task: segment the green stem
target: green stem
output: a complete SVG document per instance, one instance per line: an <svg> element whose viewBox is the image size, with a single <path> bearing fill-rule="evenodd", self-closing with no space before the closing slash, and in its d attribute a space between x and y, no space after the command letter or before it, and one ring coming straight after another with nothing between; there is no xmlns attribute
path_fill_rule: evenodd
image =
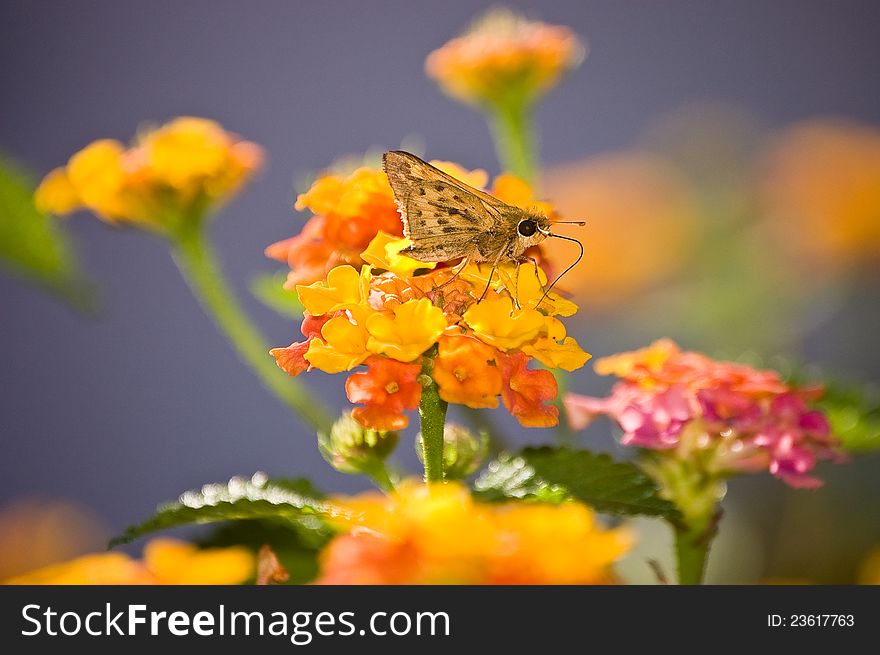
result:
<svg viewBox="0 0 880 655"><path fill-rule="evenodd" d="M176 231L172 239L174 259L194 294L234 346L242 360L248 364L264 385L301 418L317 431L329 430L332 423L329 413L321 402L313 396L300 381L287 377L274 363L268 354L267 341L249 319L237 301L222 273L213 249L205 236L201 221L190 221L186 228Z"/></svg>
<svg viewBox="0 0 880 655"><path fill-rule="evenodd" d="M678 581L680 585L702 585L711 539L706 530L693 530L683 526L675 526L675 547L678 575Z"/></svg>
<svg viewBox="0 0 880 655"><path fill-rule="evenodd" d="M379 489L387 493L391 492L395 490L395 485L385 465L383 464L368 472L369 476Z"/></svg>
<svg viewBox="0 0 880 655"><path fill-rule="evenodd" d="M440 398L437 383L432 379L433 358L426 355L420 380L423 386L419 408L421 427L421 433L424 461L425 479L426 483L442 482L444 478L443 468L444 432L445 421L448 403Z"/></svg>
<svg viewBox="0 0 880 655"><path fill-rule="evenodd" d="M537 155L530 108L527 104L520 102L514 103L501 103L489 109L490 123L497 153L502 168L512 172L531 184L536 182Z"/></svg>

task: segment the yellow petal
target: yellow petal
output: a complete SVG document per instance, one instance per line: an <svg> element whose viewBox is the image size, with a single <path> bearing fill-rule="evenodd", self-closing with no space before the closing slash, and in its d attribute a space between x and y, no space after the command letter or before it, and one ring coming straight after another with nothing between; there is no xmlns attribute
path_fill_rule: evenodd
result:
<svg viewBox="0 0 880 655"><path fill-rule="evenodd" d="M382 270L390 271L400 277L410 277L417 269L432 269L436 266L435 262L425 263L399 253L413 242L408 239L398 237L379 231L370 243L366 251L361 254L361 258L366 262Z"/></svg>
<svg viewBox="0 0 880 655"><path fill-rule="evenodd" d="M575 339L571 337L566 337L560 343L549 337L541 337L532 343L521 346L521 350L528 355L535 358L549 368L561 368L567 371L573 371L582 367L591 358L590 354L583 351Z"/></svg>
<svg viewBox="0 0 880 655"><path fill-rule="evenodd" d="M417 299L395 306L393 316L379 312L367 317L366 326L370 336L366 346L371 352L382 354L402 362L410 362L416 359L436 342L448 325L442 311L436 307L426 298Z"/></svg>
<svg viewBox="0 0 880 655"><path fill-rule="evenodd" d="M347 305L358 304L365 301L362 275L354 267L346 265L333 268L328 274L326 282L318 281L310 285L297 285L296 289L299 295L300 300L307 311L314 316L320 316L343 308Z"/></svg>
<svg viewBox="0 0 880 655"><path fill-rule="evenodd" d="M34 199L37 209L43 213L66 214L76 210L81 204L76 190L72 184L64 167L59 167L47 174L35 192Z"/></svg>
<svg viewBox="0 0 880 655"><path fill-rule="evenodd" d="M512 300L508 297L504 296L494 299L488 299L473 305L465 312L463 319L471 328L479 339L488 344L505 351L515 348L536 338L545 327L545 316L533 309L525 308L514 312Z"/></svg>
<svg viewBox="0 0 880 655"><path fill-rule="evenodd" d="M200 550L195 545L168 538L153 539L144 549L144 562L149 571L156 576L160 584L241 584L251 576L254 568L254 556L243 547L219 548Z"/></svg>
<svg viewBox="0 0 880 655"><path fill-rule="evenodd" d="M313 339L304 357L312 366L327 373L333 374L353 369L364 361L370 355L366 348L367 336L363 319L353 322L346 316L339 316L329 319L321 331L322 339Z"/></svg>

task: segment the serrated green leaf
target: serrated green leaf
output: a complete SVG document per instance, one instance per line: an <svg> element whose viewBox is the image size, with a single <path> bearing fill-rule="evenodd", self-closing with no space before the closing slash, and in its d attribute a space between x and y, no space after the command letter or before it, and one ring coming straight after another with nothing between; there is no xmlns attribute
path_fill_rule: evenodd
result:
<svg viewBox="0 0 880 655"><path fill-rule="evenodd" d="M94 304L94 286L86 282L77 264L72 245L57 220L38 211L33 202L34 186L23 172L9 160L0 156L0 263L16 274L59 296L79 309Z"/></svg>
<svg viewBox="0 0 880 655"><path fill-rule="evenodd" d="M633 464L615 461L608 454L597 454L584 450L545 447L527 449L516 455L504 454L491 463L475 482L475 489L480 496L491 501L514 498L551 502L560 502L572 497L591 506L600 512L615 515L649 515L674 520L679 518L679 512L673 503L660 497L657 485Z"/></svg>
<svg viewBox="0 0 880 655"><path fill-rule="evenodd" d="M224 521L264 519L281 521L299 530L327 533L327 527L321 516L331 512L330 506L317 495L309 483L302 480L269 480L264 474L258 473L250 479L235 477L225 484L218 483L205 485L199 490L188 491L182 494L177 501L160 507L154 516L142 523L131 526L110 542L109 547L127 543L152 532L185 525L215 523Z"/></svg>
<svg viewBox="0 0 880 655"><path fill-rule="evenodd" d="M252 294L266 306L287 318L292 318L298 320L303 318L304 308L299 299L297 293L283 288L286 277L286 273L280 273L259 275L252 280L250 287Z"/></svg>

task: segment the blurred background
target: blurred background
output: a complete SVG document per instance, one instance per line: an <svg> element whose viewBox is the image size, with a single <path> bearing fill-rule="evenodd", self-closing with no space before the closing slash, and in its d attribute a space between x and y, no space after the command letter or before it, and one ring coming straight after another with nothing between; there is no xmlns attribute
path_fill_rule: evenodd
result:
<svg viewBox="0 0 880 655"><path fill-rule="evenodd" d="M778 367L816 370L859 388L877 383L880 264L880 98L876 86L879 6L870 0L744 2L559 0L553 3L507 2L530 17L570 26L590 44L587 61L542 102L537 113L544 170L541 192L569 218L585 218L586 259L563 283L582 307L571 333L597 357L670 336L689 348ZM264 307L248 291L253 277L280 269L262 254L266 245L298 232L307 217L291 209L300 182L342 157L419 142L428 156L498 173L492 142L481 115L445 97L423 73L424 58L488 7L486 3L456 0L436 4L404 2L158 1L39 3L12 0L0 7L0 86L5 96L0 151L39 178L96 137L127 139L142 124L184 115L207 116L268 150L269 166L216 220L213 231L230 279L275 346L296 338L299 326ZM190 487L260 470L279 476L308 476L324 490L351 492L368 487L367 481L335 472L320 458L313 435L262 389L193 300L161 241L77 215L66 225L98 297L89 311L77 310L12 274L1 273L0 394L0 579L27 567L103 546L103 539ZM846 467L825 467L825 489L798 493L765 476L736 479L726 502L727 519L710 563L710 581L802 580L816 582L853 582L869 549L880 543L880 480L877 455L861 455ZM645 559L664 551L665 527L646 521L644 543L624 567L628 580L652 581ZM497 417L512 444L553 441L553 433L515 428L500 410ZM307 380L340 408L345 404L341 379L315 374ZM575 438L591 448L615 450L607 424ZM600 393L609 387L587 367L571 381L578 392ZM397 453L402 466L417 466L409 435ZM87 526L59 545L57 524ZM16 560L37 533L47 545Z"/></svg>

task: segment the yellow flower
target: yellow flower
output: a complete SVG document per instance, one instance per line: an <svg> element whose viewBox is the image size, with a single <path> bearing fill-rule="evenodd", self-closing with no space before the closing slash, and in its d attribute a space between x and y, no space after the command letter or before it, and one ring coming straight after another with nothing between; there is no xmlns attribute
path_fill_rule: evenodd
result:
<svg viewBox="0 0 880 655"><path fill-rule="evenodd" d="M155 576L157 584L192 585L207 585L240 584L252 576L254 569L254 556L246 549L242 547L215 548L201 550L192 544L168 538L159 538L151 541L144 547L144 563L148 570Z"/></svg>
<svg viewBox="0 0 880 655"><path fill-rule="evenodd" d="M463 315L463 319L481 341L504 351L514 349L536 338L544 327L545 323L543 314L533 309L526 308L514 311L512 299L506 295L495 298L487 298L480 303L472 305Z"/></svg>
<svg viewBox="0 0 880 655"><path fill-rule="evenodd" d="M426 61L426 72L449 95L470 104L499 104L513 101L528 103L542 96L555 85L564 73L577 67L583 60L586 52L583 42L568 28L528 20L508 10L496 9L489 12L463 35L450 41L430 54Z"/></svg>
<svg viewBox="0 0 880 655"><path fill-rule="evenodd" d="M482 169L469 170L453 162L440 160L432 160L428 163L457 179L477 189L484 189L488 181L488 175L486 171Z"/></svg>
<svg viewBox="0 0 880 655"><path fill-rule="evenodd" d="M371 353L367 350L368 336L366 326L369 310L363 306L351 305L344 315L331 318L321 328L321 338L315 338L310 341L308 349L304 357L312 366L327 373L332 374L350 370L363 362Z"/></svg>
<svg viewBox="0 0 880 655"><path fill-rule="evenodd" d="M353 266L344 265L333 268L328 274L326 281L318 281L310 285L297 285L296 290L305 309L313 316L319 316L354 305L366 303L369 293L369 268L363 269L359 273Z"/></svg>
<svg viewBox="0 0 880 655"><path fill-rule="evenodd" d="M401 255L400 251L412 244L409 239L397 237L380 231L372 240L366 251L361 254L361 258L366 262L379 269L390 271L399 277L406 278L412 276L415 271L421 269L433 269L437 265L433 262L429 263L421 262L405 255Z"/></svg>
<svg viewBox="0 0 880 655"><path fill-rule="evenodd" d="M610 582L610 565L629 549L630 536L622 530L607 530L596 522L593 512L585 506L574 502L555 506L525 503L486 504L475 501L467 488L457 483L427 486L411 480L403 482L390 496L370 493L356 497L335 499L340 511L340 526L353 532L339 537L322 553L319 583L429 584L433 583L472 584L590 584Z"/></svg>
<svg viewBox="0 0 880 655"><path fill-rule="evenodd" d="M254 556L244 548L236 547L200 550L194 545L171 539L156 539L147 544L144 550L144 562L139 562L122 553L102 553L83 556L70 561L46 567L5 581L6 584L109 585L128 584L137 585L176 584L241 584L253 575Z"/></svg>
<svg viewBox="0 0 880 655"><path fill-rule="evenodd" d="M442 310L432 305L431 301L426 298L421 298L403 303L394 308L392 317L383 313L375 313L368 317L366 324L370 337L366 347L373 353L382 354L402 362L410 362L416 359L436 342L447 326L447 323Z"/></svg>
<svg viewBox="0 0 880 655"><path fill-rule="evenodd" d="M567 337L564 325L557 319L547 316L546 321L546 335L540 337L530 344L525 344L520 348L526 354L536 359L549 368L561 368L568 371L573 371L580 368L591 358L591 354L584 352L575 339L571 337Z"/></svg>
<svg viewBox="0 0 880 655"><path fill-rule="evenodd" d="M51 171L44 179L35 193L34 201L38 210L44 213L67 214L77 210L81 207L81 202L76 190L70 180L65 167L60 167Z"/></svg>
<svg viewBox="0 0 880 655"><path fill-rule="evenodd" d="M134 146L128 149L120 142L109 139L96 140L72 156L66 167L52 170L35 192L35 202L42 210L63 215L83 206L105 221L134 223L149 229L169 233L179 228L179 221L196 220L208 209L230 198L261 164L262 156L259 147L227 133L215 122L199 118L183 117L142 135Z"/></svg>

